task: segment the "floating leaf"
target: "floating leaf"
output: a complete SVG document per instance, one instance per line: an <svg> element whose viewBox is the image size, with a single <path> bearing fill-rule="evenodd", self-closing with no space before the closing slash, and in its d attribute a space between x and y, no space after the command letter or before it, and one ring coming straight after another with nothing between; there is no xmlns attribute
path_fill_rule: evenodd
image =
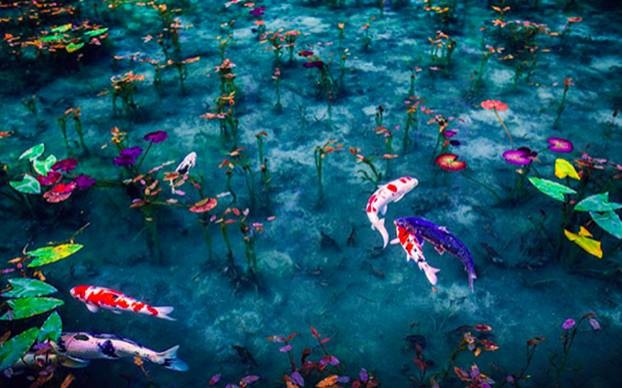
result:
<svg viewBox="0 0 622 388"><path fill-rule="evenodd" d="M575 211L606 212L611 211L622 208L622 204L609 202L608 196L608 192L605 192L587 197L579 202L574 209Z"/></svg>
<svg viewBox="0 0 622 388"><path fill-rule="evenodd" d="M99 36L104 34L108 32L108 28L101 28L97 29L85 32L85 34L84 35L90 38Z"/></svg>
<svg viewBox="0 0 622 388"><path fill-rule="evenodd" d="M66 23L68 24L61 25L51 29L52 32L57 33L63 33L68 31L72 28L72 24L70 23Z"/></svg>
<svg viewBox="0 0 622 388"><path fill-rule="evenodd" d="M27 318L44 313L64 304L63 301L55 298L43 297L25 297L27 298L9 299L7 303L11 310L0 317L0 320L15 320Z"/></svg>
<svg viewBox="0 0 622 388"><path fill-rule="evenodd" d="M590 215L597 225L610 234L618 239L622 239L622 221L618 215L613 211L606 212L589 212Z"/></svg>
<svg viewBox="0 0 622 388"><path fill-rule="evenodd" d="M53 165L56 163L57 159L54 155L49 155L46 159L42 160L37 159L32 162L34 170L40 175L44 175L43 176L47 175Z"/></svg>
<svg viewBox="0 0 622 388"><path fill-rule="evenodd" d="M316 384L315 388L326 388L335 386L338 383L339 377L338 375L332 375L325 378Z"/></svg>
<svg viewBox="0 0 622 388"><path fill-rule="evenodd" d="M10 339L0 346L0 370L7 369L17 362L31 347L37 337L39 329L35 327L29 329Z"/></svg>
<svg viewBox="0 0 622 388"><path fill-rule="evenodd" d="M571 163L564 159L558 158L555 162L555 176L560 179L568 177L578 180L581 179L578 173L574 167Z"/></svg>
<svg viewBox="0 0 622 388"><path fill-rule="evenodd" d="M60 41L60 40L64 39L64 35L62 34L55 34L53 35L48 35L41 38L41 42L47 43L50 42Z"/></svg>
<svg viewBox="0 0 622 388"><path fill-rule="evenodd" d="M84 45L83 41L79 43L72 43L68 44L65 48L68 53L72 53L81 49Z"/></svg>
<svg viewBox="0 0 622 388"><path fill-rule="evenodd" d="M41 143L37 145L32 147L25 151L20 155L18 159L20 160L26 158L30 161L32 161L36 159L44 153L45 149L45 144Z"/></svg>
<svg viewBox="0 0 622 388"><path fill-rule="evenodd" d="M578 234L569 231L564 228L564 233L567 238L571 241L576 243L580 247L587 252L599 258L602 258L603 254L601 246L601 242L593 239L591 234L585 227L581 226Z"/></svg>
<svg viewBox="0 0 622 388"><path fill-rule="evenodd" d="M10 181L9 184L12 187L17 191L26 194L40 194L41 190L41 186L37 179L30 175L25 174L23 179L20 181Z"/></svg>
<svg viewBox="0 0 622 388"><path fill-rule="evenodd" d="M528 179L539 191L552 198L562 202L565 201L564 194L576 194L576 191L566 186L550 180L534 177L529 177Z"/></svg>
<svg viewBox="0 0 622 388"><path fill-rule="evenodd" d="M38 267L59 261L77 252L84 247L82 244L73 244L70 243L66 244L62 244L54 246L43 247L26 253L35 259L27 265L29 268Z"/></svg>
<svg viewBox="0 0 622 388"><path fill-rule="evenodd" d="M12 289L1 294L4 298L17 298L26 297L45 296L57 292L56 288L42 281L36 279L22 278L9 279L9 282L12 287Z"/></svg>
<svg viewBox="0 0 622 388"><path fill-rule="evenodd" d="M61 334L62 330L62 321L60 315L55 310L46 320L41 327L40 331L37 338L37 342L42 342L46 340L57 341Z"/></svg>

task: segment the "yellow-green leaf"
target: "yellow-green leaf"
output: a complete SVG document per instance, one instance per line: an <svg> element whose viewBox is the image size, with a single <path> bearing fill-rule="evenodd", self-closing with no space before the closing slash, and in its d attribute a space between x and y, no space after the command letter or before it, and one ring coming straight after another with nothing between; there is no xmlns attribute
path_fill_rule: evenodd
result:
<svg viewBox="0 0 622 388"><path fill-rule="evenodd" d="M581 179L578 173L574 167L571 163L564 159L558 158L555 162L555 176L560 179L564 178L569 177L573 179L580 180Z"/></svg>
<svg viewBox="0 0 622 388"><path fill-rule="evenodd" d="M74 254L84 247L82 244L70 244L62 244L54 246L50 246L37 249L26 253L30 256L35 259L27 265L30 268L37 267L56 262Z"/></svg>
<svg viewBox="0 0 622 388"><path fill-rule="evenodd" d="M581 225L579 233L573 233L564 228L564 233L567 238L571 241L575 243L584 250L592 255L597 256L600 260L603 256L603 252L601 246L601 242L591 238L592 236L590 232L585 228Z"/></svg>

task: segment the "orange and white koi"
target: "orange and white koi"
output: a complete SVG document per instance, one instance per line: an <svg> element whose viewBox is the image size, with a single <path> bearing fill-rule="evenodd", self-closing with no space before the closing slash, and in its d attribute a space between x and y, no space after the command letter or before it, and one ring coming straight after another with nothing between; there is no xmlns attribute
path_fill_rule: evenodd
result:
<svg viewBox="0 0 622 388"><path fill-rule="evenodd" d="M167 306L154 307L146 303L137 300L126 295L119 291L103 287L83 285L79 285L70 289L70 294L76 299L84 302L88 310L94 313L101 308L109 310L115 313L119 313L125 311L154 316L155 317L170 320L176 320L168 315L175 309L173 307Z"/></svg>
<svg viewBox="0 0 622 388"><path fill-rule="evenodd" d="M379 218L379 212L383 217L386 213L388 203L397 202L418 185L418 180L409 176L405 176L390 182L384 185L380 185L376 191L371 196L368 200L366 207L366 213L371 223L372 230L377 230L381 235L383 239L383 247L386 247L389 241L389 235L384 224L385 219Z"/></svg>

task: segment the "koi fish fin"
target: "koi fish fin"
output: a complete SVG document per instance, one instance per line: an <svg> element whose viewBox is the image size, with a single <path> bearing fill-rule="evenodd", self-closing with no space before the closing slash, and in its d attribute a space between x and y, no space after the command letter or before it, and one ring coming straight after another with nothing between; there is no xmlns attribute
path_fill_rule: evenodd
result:
<svg viewBox="0 0 622 388"><path fill-rule="evenodd" d="M404 197L406 193L403 193L392 202L397 202L401 200Z"/></svg>
<svg viewBox="0 0 622 388"><path fill-rule="evenodd" d="M187 371L189 368L187 364L183 361L177 358L177 352L179 348L179 344L173 347L157 354L157 356L160 360L160 364L164 366L165 368L177 371Z"/></svg>
<svg viewBox="0 0 622 388"><path fill-rule="evenodd" d="M385 248L388 244L389 240L389 236L388 232L385 227L384 222L385 224L385 219L379 219L373 226L381 235L383 239L383 248Z"/></svg>
<svg viewBox="0 0 622 388"><path fill-rule="evenodd" d="M176 319L169 316L173 311L175 307L167 306L162 306L158 307L154 307L157 311L157 317L160 318L168 320L175 321Z"/></svg>
<svg viewBox="0 0 622 388"><path fill-rule="evenodd" d="M88 303L87 302L86 306L89 311L93 313L99 312L98 311L99 309L100 308L95 305Z"/></svg>
<svg viewBox="0 0 622 388"><path fill-rule="evenodd" d="M386 214L387 210L387 206L386 204L382 206L379 210L381 215L384 216Z"/></svg>
<svg viewBox="0 0 622 388"><path fill-rule="evenodd" d="M398 244L400 243L399 238L395 238L391 240L390 243L392 245Z"/></svg>
<svg viewBox="0 0 622 388"><path fill-rule="evenodd" d="M88 366L90 362L87 360L82 359L73 357L65 356L64 356L60 358L60 364L65 367L70 368L83 368Z"/></svg>
<svg viewBox="0 0 622 388"><path fill-rule="evenodd" d="M436 285L437 281L437 277L436 275L440 270L436 268L430 266L427 262L423 261L419 261L421 262L418 262L419 267L425 274L428 280L432 285Z"/></svg>
<svg viewBox="0 0 622 388"><path fill-rule="evenodd" d="M119 315L121 314L121 311L116 309L112 309L112 311L111 309L112 313Z"/></svg>

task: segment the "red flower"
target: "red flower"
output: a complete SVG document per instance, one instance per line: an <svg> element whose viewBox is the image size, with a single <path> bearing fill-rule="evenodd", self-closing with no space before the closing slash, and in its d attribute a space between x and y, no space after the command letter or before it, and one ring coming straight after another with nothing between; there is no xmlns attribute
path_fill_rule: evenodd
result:
<svg viewBox="0 0 622 388"><path fill-rule="evenodd" d="M486 100L481 102L481 107L487 110L505 111L508 109L508 105L498 100Z"/></svg>
<svg viewBox="0 0 622 388"><path fill-rule="evenodd" d="M464 169L468 166L465 161L458 160L458 155L451 153L446 153L436 156L435 163L442 169L446 171L453 172L459 171Z"/></svg>
<svg viewBox="0 0 622 388"><path fill-rule="evenodd" d="M52 170L57 171L69 172L76 168L78 162L76 159L72 158L67 158L69 159L64 159L57 162L51 167Z"/></svg>
<svg viewBox="0 0 622 388"><path fill-rule="evenodd" d="M62 175L60 172L50 170L47 175L43 176L37 176L37 179L40 184L44 186L50 186L56 183L61 179Z"/></svg>

